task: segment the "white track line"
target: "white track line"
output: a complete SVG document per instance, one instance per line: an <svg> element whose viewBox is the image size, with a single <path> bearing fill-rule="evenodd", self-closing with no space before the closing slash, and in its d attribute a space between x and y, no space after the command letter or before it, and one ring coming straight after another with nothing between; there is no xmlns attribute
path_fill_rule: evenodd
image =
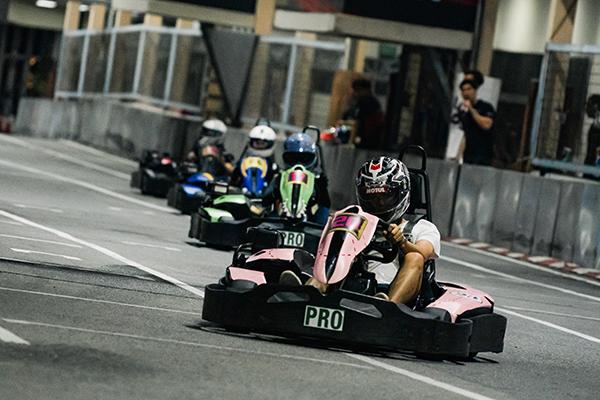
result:
<svg viewBox="0 0 600 400"><path fill-rule="evenodd" d="M499 276L534 286L541 287L580 297L595 301L600 303L600 297L597 297L551 285L533 281L493 270L468 262L446 256L441 256L440 259L472 269L490 274Z"/></svg>
<svg viewBox="0 0 600 400"><path fill-rule="evenodd" d="M120 157L110 153L102 151L92 147L73 141L65 139L60 139L60 141L68 146L79 149L86 152L99 156L105 159L110 159L128 166L132 166L137 167L138 163L123 157Z"/></svg>
<svg viewBox="0 0 600 400"><path fill-rule="evenodd" d="M10 221L0 220L0 223L12 225L16 225L19 226L23 224L14 221Z"/></svg>
<svg viewBox="0 0 600 400"><path fill-rule="evenodd" d="M591 317L575 314L571 314L555 312L528 308L512 306L503 306L505 308L513 310L530 312L549 315L559 316L569 318L583 319L587 320L598 321L600 322L600 318Z"/></svg>
<svg viewBox="0 0 600 400"><path fill-rule="evenodd" d="M69 243L47 240L32 238L19 236L4 234L0 234L0 237L12 238L20 240L46 243L58 245L75 248L82 248L81 246Z"/></svg>
<svg viewBox="0 0 600 400"><path fill-rule="evenodd" d="M66 255L47 252L31 250L27 249L14 248L10 248L10 250L11 250L18 253L33 254L45 255L55 257L63 258L69 260L78 261L82 261L82 259L77 257Z"/></svg>
<svg viewBox="0 0 600 400"><path fill-rule="evenodd" d="M1 160L0 159L0 164L7 167L49 177L61 181L73 184L105 195L142 206L153 209L165 212L174 213L173 209L166 207L160 206L127 196L95 185L75 179L64 177L60 175L29 167L24 166Z"/></svg>
<svg viewBox="0 0 600 400"><path fill-rule="evenodd" d="M460 245L455 244L450 242L444 241L443 245L475 253L486 256L492 257L501 260L513 263L533 269L540 271L583 282L596 286L600 287L600 283L595 281L574 275L554 270L548 267L543 267L524 261L515 259L497 254L484 251Z"/></svg>
<svg viewBox="0 0 600 400"><path fill-rule="evenodd" d="M27 219L2 210L0 210L0 215L24 224L53 234L57 236L95 250L107 256L125 264L135 267L149 274L171 283L177 286L202 298L204 297L204 292L200 290L161 272L152 269L118 254L108 249L90 242L77 238L69 234L56 229L50 228L34 222Z"/></svg>
<svg viewBox="0 0 600 400"><path fill-rule="evenodd" d="M121 243L128 245L145 247L161 249L171 251L175 251L179 252L182 250L178 248L165 246L157 245L143 243L128 241L121 241Z"/></svg>
<svg viewBox="0 0 600 400"><path fill-rule="evenodd" d="M27 209L33 209L45 211L48 211L56 213L63 213L63 210L56 208L52 208L37 206L27 205L19 203L17 203L12 205L16 206L15 207Z"/></svg>
<svg viewBox="0 0 600 400"><path fill-rule="evenodd" d="M496 307L495 306L495 310L507 314L535 322L543 325L563 332L569 334L576 336L595 343L600 344L600 338L595 337L576 331L545 321L524 315L504 308Z"/></svg>
<svg viewBox="0 0 600 400"><path fill-rule="evenodd" d="M55 294L51 293L3 287L0 287L0 291L7 291L12 292L32 294L36 295L60 298L90 302L122 306L157 311L161 311L173 313L187 314L190 315L201 316L201 313L157 307L146 306L112 301L79 297L75 296Z"/></svg>
<svg viewBox="0 0 600 400"><path fill-rule="evenodd" d="M35 145L17 138L11 138L3 136L0 136L0 140L6 141L46 154L72 163L81 166L107 174L118 178L127 180L130 179L130 175L119 171L115 170L93 163L49 149Z"/></svg>
<svg viewBox="0 0 600 400"><path fill-rule="evenodd" d="M278 353L266 352L237 348L201 343L184 341L172 339L145 336L116 332L105 331L67 326L54 324L2 318L5 322L15 324L45 327L81 332L88 333L115 336L147 341L181 345L210 349L271 357L313 362L330 365L345 366L361 369L373 370L372 367L351 363L305 357Z"/></svg>
<svg viewBox="0 0 600 400"><path fill-rule="evenodd" d="M130 180L130 174L128 174L109 168L90 162L76 158L72 156L66 155L53 150L40 148L35 150L37 150L54 157L71 163L77 165L90 169L104 173L111 176L126 180Z"/></svg>
<svg viewBox="0 0 600 400"><path fill-rule="evenodd" d="M1 327L0 328L0 340L4 342L11 343L28 345L31 344L27 341L21 338L9 331Z"/></svg>
<svg viewBox="0 0 600 400"><path fill-rule="evenodd" d="M37 149L34 145L27 142L23 140L18 138L0 134L0 140L16 145L30 149Z"/></svg>
<svg viewBox="0 0 600 400"><path fill-rule="evenodd" d="M424 376L418 374L405 369L399 368L360 354L348 354L348 356L383 369L429 385L434 386L452 393L454 393L470 399L479 400L492 400L492 398L473 392Z"/></svg>

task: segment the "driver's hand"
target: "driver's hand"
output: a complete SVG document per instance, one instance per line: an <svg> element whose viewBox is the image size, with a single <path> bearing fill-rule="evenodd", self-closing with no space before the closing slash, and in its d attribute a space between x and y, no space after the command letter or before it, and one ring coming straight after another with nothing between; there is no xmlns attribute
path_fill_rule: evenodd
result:
<svg viewBox="0 0 600 400"><path fill-rule="evenodd" d="M399 225L395 224L390 224L388 229L386 232L386 237L388 241L393 244L400 245L404 244L406 240L401 229Z"/></svg>

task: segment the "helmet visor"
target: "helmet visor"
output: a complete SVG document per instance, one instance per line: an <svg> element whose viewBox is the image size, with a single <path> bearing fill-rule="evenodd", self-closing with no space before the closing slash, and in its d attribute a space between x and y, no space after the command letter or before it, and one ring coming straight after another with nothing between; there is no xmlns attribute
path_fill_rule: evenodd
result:
<svg viewBox="0 0 600 400"><path fill-rule="evenodd" d="M202 130L202 134L203 136L214 137L219 137L223 135L223 132L219 130L213 129L211 129L203 127Z"/></svg>
<svg viewBox="0 0 600 400"><path fill-rule="evenodd" d="M367 212L376 215L380 215L392 210L399 206L404 196L400 188L391 188L380 186L374 186L370 187L359 187L357 190L357 194L359 205Z"/></svg>
<svg viewBox="0 0 600 400"><path fill-rule="evenodd" d="M269 149L274 146L274 142L270 140L267 140L255 138L251 138L250 141L250 147L257 150L262 150Z"/></svg>
<svg viewBox="0 0 600 400"><path fill-rule="evenodd" d="M284 152L282 156L284 163L289 166L302 165L306 167L312 166L316 160L316 154L309 152Z"/></svg>

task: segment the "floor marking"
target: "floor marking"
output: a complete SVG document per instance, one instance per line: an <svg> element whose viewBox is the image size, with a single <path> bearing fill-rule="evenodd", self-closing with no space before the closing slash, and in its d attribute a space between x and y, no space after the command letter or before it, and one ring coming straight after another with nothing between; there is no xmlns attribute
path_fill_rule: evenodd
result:
<svg viewBox="0 0 600 400"><path fill-rule="evenodd" d="M99 150L90 146L85 145L77 142L65 139L60 139L60 143L61 142L71 147L80 149L81 150L101 157L106 159L110 159L128 166L138 166L138 163L132 160L122 157L117 156L113 154Z"/></svg>
<svg viewBox="0 0 600 400"><path fill-rule="evenodd" d="M2 318L5 322L15 324L37 326L60 329L80 332L98 334L122 337L147 341L182 345L241 353L296 360L307 361L330 365L346 366L361 369L373 370L373 368L368 366L358 364L336 361L277 353L257 351L231 347L192 342L164 338L144 336L139 335L90 329L73 327L61 325L28 321Z"/></svg>
<svg viewBox="0 0 600 400"><path fill-rule="evenodd" d="M112 206L108 208L110 209L108 210L115 211L119 212L123 210L124 209L120 207L116 207Z"/></svg>
<svg viewBox="0 0 600 400"><path fill-rule="evenodd" d="M56 241L39 239L26 237L4 234L0 234L0 237L4 237L11 238L28 241L32 241L46 243L60 245L68 247L77 248L82 248L82 246L77 245L69 243L61 242Z"/></svg>
<svg viewBox="0 0 600 400"><path fill-rule="evenodd" d="M504 306L504 307L512 310L525 311L537 313L550 315L561 316L571 318L582 319L596 321L600 321L600 318L591 317L580 315L555 312L536 309L526 308L522 307L508 306Z"/></svg>
<svg viewBox="0 0 600 400"><path fill-rule="evenodd" d="M0 209L0 214L8 218L22 223L51 233L57 236L95 250L111 258L139 269L149 274L171 283L181 288L202 298L204 298L204 291L196 288L177 279L136 262L120 255L119 254L101 246L77 238L69 234L56 229L50 228L34 222L27 219L10 213Z"/></svg>
<svg viewBox="0 0 600 400"><path fill-rule="evenodd" d="M12 225L20 225L18 226L22 225L21 223L14 221L10 221L0 220L0 223Z"/></svg>
<svg viewBox="0 0 600 400"><path fill-rule="evenodd" d="M62 258L75 261L82 261L82 259L77 257L72 256L53 253L24 249L14 248L10 248L12 251L20 253L31 254L36 254L45 255Z"/></svg>
<svg viewBox="0 0 600 400"><path fill-rule="evenodd" d="M68 155L62 154L56 151L48 149L39 149L35 149L53 157L67 161L74 164L104 173L111 176L126 180L130 180L130 174L128 174L105 167L100 165L79 159Z"/></svg>
<svg viewBox="0 0 600 400"><path fill-rule="evenodd" d="M393 366L369 357L358 354L347 354L348 356L372 365L409 378L442 389L465 397L470 399L479 400L493 400L492 398L473 392L449 384L412 372L408 370Z"/></svg>
<svg viewBox="0 0 600 400"><path fill-rule="evenodd" d="M162 249L172 251L180 251L182 250L178 248L165 246L157 245L143 243L128 241L122 241L121 243L134 246L140 246L145 247Z"/></svg>
<svg viewBox="0 0 600 400"><path fill-rule="evenodd" d="M538 319L521 314L504 308L499 307L495 307L495 310L507 314L515 316L538 323L557 330L579 337L592 342L600 344L600 338L595 337L588 335L548 322Z"/></svg>
<svg viewBox="0 0 600 400"><path fill-rule="evenodd" d="M468 262L446 256L440 256L440 259L459 265L476 270L503 277L508 278L512 280L517 281L535 286L541 287L584 298L595 301L600 302L600 297L597 297L581 293L551 285L533 281L508 274L496 271Z"/></svg>
<svg viewBox="0 0 600 400"><path fill-rule="evenodd" d="M509 262L528 267L529 268L545 272L578 281L587 283L594 286L600 286L600 282L595 282L592 280L550 269L552 268L538 266L524 261L518 260L493 253L490 253L483 251L459 245L454 244L449 242L443 242L443 244L453 248L465 250L486 256L496 258L500 260ZM441 257L443 260L444 256Z"/></svg>
<svg viewBox="0 0 600 400"><path fill-rule="evenodd" d="M165 212L173 213L174 211L172 208L160 206L150 203L109 190L89 183L70 178L64 177L60 175L29 167L24 166L1 160L0 161L0 165L29 172L35 174L47 176L55 179L61 181L73 184L105 195L149 208Z"/></svg>
<svg viewBox="0 0 600 400"><path fill-rule="evenodd" d="M38 206L34 206L17 203L18 204L13 204L15 207L29 209L35 209L39 210L50 211L56 213L63 213L63 210L55 208L51 208Z"/></svg>
<svg viewBox="0 0 600 400"><path fill-rule="evenodd" d="M28 148L29 149L35 149L35 146L23 140L13 137L1 134L0 135L0 140L7 142L24 147Z"/></svg>
<svg viewBox="0 0 600 400"><path fill-rule="evenodd" d="M3 287L0 286L0 291L6 291L39 295L44 296L62 298L73 300L77 300L89 302L106 304L117 305L128 307L144 309L174 313L186 314L190 315L201 316L201 313L157 307L146 306L120 302L96 299L86 298L74 296L66 295L55 294L51 293L19 289Z"/></svg>
<svg viewBox="0 0 600 400"><path fill-rule="evenodd" d="M17 144L54 157L60 159L94 170L122 179L130 180L130 175L93 163L86 161L49 149L38 146L35 145L16 138L12 138L0 137L0 139Z"/></svg>
<svg viewBox="0 0 600 400"><path fill-rule="evenodd" d="M30 343L27 341L21 338L9 331L1 327L0 328L0 340L4 342L19 344L29 345Z"/></svg>

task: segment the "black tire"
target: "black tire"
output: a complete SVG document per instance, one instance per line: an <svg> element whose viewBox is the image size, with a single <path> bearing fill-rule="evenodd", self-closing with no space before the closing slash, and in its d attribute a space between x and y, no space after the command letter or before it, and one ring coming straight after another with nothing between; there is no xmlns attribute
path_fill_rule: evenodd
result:
<svg viewBox="0 0 600 400"><path fill-rule="evenodd" d="M144 195L146 195L150 194L147 187L147 179L145 175L146 174L141 174L140 178L140 187L141 193Z"/></svg>

